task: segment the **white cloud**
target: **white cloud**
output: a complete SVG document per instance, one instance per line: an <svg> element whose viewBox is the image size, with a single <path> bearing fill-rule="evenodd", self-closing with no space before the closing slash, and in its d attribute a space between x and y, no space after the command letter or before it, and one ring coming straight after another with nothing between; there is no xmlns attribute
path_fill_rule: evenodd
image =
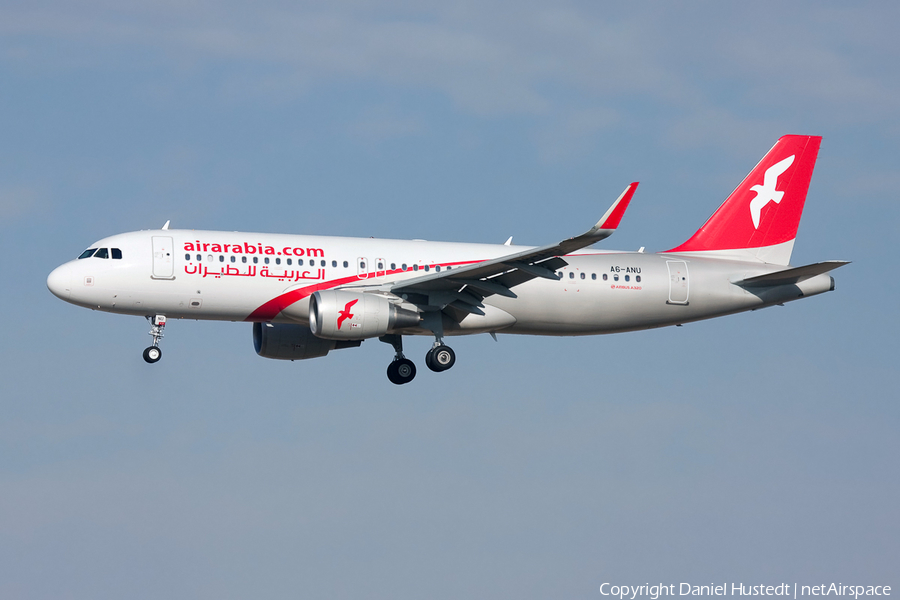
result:
<svg viewBox="0 0 900 600"><path fill-rule="evenodd" d="M322 4L307 3L135 2L124 4L88 0L72 4L50 1L0 9L0 31L12 40L1 56L8 62L34 60L47 38L67 43L96 61L133 61L133 55L169 60L190 71L208 71L224 100L251 96L281 103L332 83L369 84L438 91L464 112L484 116L528 116L538 119L539 138L549 139L548 157L583 138L586 129L566 126L583 111L639 117L651 130L664 131L662 138L685 133L689 144L718 144L723 123L731 131L754 132L778 123L810 121L841 125L870 124L893 117L898 49L882 5L859 5L851 9L773 4L708 8L635 3L623 6L571 3L550 7L538 2L509 3L493 1L451 3L363 2L355 0Z"/></svg>

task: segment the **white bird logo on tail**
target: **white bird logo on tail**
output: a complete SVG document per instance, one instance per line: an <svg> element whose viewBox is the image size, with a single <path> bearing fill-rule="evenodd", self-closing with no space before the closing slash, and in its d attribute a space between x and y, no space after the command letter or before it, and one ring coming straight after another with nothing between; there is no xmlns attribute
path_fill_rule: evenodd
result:
<svg viewBox="0 0 900 600"><path fill-rule="evenodd" d="M792 155L773 165L766 170L764 176L764 181L762 185L754 185L750 189L758 194L750 201L750 209L754 227L758 229L761 209L771 201L779 204L782 199L785 192L776 190L777 179L781 175L789 168L796 155Z"/></svg>

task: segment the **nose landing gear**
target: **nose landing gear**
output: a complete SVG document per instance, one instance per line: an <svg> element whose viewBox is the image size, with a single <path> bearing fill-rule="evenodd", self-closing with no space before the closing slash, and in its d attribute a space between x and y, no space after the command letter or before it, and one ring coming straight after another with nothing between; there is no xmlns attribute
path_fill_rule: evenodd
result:
<svg viewBox="0 0 900 600"><path fill-rule="evenodd" d="M162 352L159 346L160 339L165 336L163 332L166 322L166 317L163 315L157 315L154 317L146 316L147 320L151 323L151 329L149 333L153 339L152 345L143 351L143 359L148 363L152 364L158 362L161 358Z"/></svg>
<svg viewBox="0 0 900 600"><path fill-rule="evenodd" d="M143 359L148 363L154 363L160 360L162 353L159 347L152 346L147 348L143 351Z"/></svg>

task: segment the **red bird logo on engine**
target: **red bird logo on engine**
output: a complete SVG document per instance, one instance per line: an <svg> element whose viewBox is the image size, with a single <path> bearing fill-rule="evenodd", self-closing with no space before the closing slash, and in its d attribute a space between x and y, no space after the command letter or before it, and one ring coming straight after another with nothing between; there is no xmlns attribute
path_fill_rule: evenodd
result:
<svg viewBox="0 0 900 600"><path fill-rule="evenodd" d="M345 305L344 310L339 311L339 315L337 319L337 328L340 329L342 324L345 320L353 318L354 315L350 312L351 307L352 307L358 302L358 298L349 302Z"/></svg>

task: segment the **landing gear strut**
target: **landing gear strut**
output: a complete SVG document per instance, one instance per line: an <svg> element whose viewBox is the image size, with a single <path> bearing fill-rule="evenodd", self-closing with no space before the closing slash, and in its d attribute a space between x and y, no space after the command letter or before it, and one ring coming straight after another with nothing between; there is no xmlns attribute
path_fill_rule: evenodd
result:
<svg viewBox="0 0 900 600"><path fill-rule="evenodd" d="M387 375L390 381L395 384L401 385L412 381L416 374L416 368L413 362L405 357L402 351L402 336L393 334L389 334L378 338L383 342L391 344L395 351L395 356L392 362L387 369Z"/></svg>
<svg viewBox="0 0 900 600"><path fill-rule="evenodd" d="M426 353L425 360L426 366L431 370L435 372L441 372L450 369L455 363L456 358L455 353L451 348L443 343L443 314L437 310L423 313L422 326L432 332L435 336L435 340L431 349Z"/></svg>
<svg viewBox="0 0 900 600"><path fill-rule="evenodd" d="M163 315L157 315L154 317L146 316L151 325L151 329L149 333L153 339L152 345L143 351L143 359L148 363L157 363L161 358L162 352L159 346L160 339L165 336L163 332L167 318Z"/></svg>

